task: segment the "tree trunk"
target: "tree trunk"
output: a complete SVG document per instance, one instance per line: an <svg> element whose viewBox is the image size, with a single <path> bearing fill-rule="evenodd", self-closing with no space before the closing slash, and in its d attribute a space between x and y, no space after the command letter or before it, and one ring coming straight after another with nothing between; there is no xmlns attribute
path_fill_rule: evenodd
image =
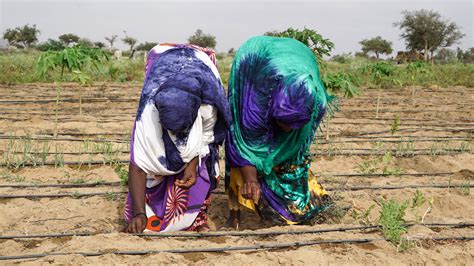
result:
<svg viewBox="0 0 474 266"><path fill-rule="evenodd" d="M65 66L63 62L63 64L61 70L61 81L63 79L63 75Z"/></svg>
<svg viewBox="0 0 474 266"><path fill-rule="evenodd" d="M426 38L425 40L424 55L424 59L427 63L428 61L428 44Z"/></svg>
<svg viewBox="0 0 474 266"><path fill-rule="evenodd" d="M379 53L377 52L375 52L377 60L378 58L379 60Z"/></svg>
<svg viewBox="0 0 474 266"><path fill-rule="evenodd" d="M79 114L82 115L82 88L83 90L82 86L79 90Z"/></svg>
<svg viewBox="0 0 474 266"><path fill-rule="evenodd" d="M374 118L378 118L379 108L380 103L381 89L380 85L379 84L378 93L377 101L376 112L376 117Z"/></svg>

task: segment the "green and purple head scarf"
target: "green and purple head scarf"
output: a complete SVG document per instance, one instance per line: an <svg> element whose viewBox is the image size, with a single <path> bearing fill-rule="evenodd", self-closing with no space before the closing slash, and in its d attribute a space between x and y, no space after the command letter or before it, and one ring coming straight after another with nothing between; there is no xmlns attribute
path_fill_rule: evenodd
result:
<svg viewBox="0 0 474 266"><path fill-rule="evenodd" d="M235 57L230 75L228 97L233 121L228 134L226 147L227 163L231 167L241 167L247 165L254 165L261 177L264 192L266 188L288 204L296 207L301 210L305 208L310 197L308 187L309 149L318 127L331 99L326 92L320 77L318 64L311 50L300 42L293 39L264 36L258 36L248 40L240 47ZM276 124L276 121L293 129L287 133L283 132ZM276 167L288 169L282 174L276 174Z"/></svg>

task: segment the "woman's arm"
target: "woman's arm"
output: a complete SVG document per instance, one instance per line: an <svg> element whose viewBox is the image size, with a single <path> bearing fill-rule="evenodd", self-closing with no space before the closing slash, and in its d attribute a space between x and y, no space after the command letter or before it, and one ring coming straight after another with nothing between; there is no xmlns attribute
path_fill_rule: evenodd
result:
<svg viewBox="0 0 474 266"><path fill-rule="evenodd" d="M134 164L135 163L130 162L129 167L129 190L132 199L133 217L129 224L124 230L125 232L130 233L142 233L146 227L147 219L145 206L145 202L146 174L141 168Z"/></svg>

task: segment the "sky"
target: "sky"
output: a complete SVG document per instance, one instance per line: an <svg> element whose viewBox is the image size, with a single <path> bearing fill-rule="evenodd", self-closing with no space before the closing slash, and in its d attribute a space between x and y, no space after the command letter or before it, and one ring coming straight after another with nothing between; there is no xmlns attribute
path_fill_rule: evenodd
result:
<svg viewBox="0 0 474 266"><path fill-rule="evenodd" d="M274 30L284 30L289 27L300 28L306 27L315 30L335 43L334 54L360 51L360 40L380 36L392 42L394 51L405 50L404 41L399 37L400 31L393 23L402 20L402 10L430 9L437 11L444 17L459 25L465 37L451 48L459 47L466 49L474 46L474 0L438 0L432 1L424 0L400 1L380 0L376 1L346 0L281 1L255 0L234 1L228 0L210 1L188 0L174 1L114 0L65 0L61 1L43 0L0 0L0 30L2 34L7 29L28 24L36 24L41 31L40 42L51 38L55 39L63 33L73 33L91 40L106 42L104 37L116 34L122 39L125 34L137 38L139 42L165 42L184 43L198 28L215 36L217 41L216 51L224 52L231 48L237 48L250 37ZM119 41L116 46L125 50L123 42Z"/></svg>

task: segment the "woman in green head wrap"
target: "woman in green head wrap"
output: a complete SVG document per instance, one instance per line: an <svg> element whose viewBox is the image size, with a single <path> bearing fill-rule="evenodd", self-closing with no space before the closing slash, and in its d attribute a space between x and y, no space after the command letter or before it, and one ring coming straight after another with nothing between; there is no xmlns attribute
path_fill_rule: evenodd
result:
<svg viewBox="0 0 474 266"><path fill-rule="evenodd" d="M226 189L229 193L230 205L230 216L226 226L238 227L241 206L255 210L265 219L287 224L293 224L310 222L322 211L330 206L332 202L324 189L317 183L315 178L308 174L312 158L309 150L316 131L331 99L327 94L320 78L317 61L309 48L294 39L263 36L251 38L240 47L234 59L229 82L229 100L233 122L228 133L226 145Z"/></svg>

